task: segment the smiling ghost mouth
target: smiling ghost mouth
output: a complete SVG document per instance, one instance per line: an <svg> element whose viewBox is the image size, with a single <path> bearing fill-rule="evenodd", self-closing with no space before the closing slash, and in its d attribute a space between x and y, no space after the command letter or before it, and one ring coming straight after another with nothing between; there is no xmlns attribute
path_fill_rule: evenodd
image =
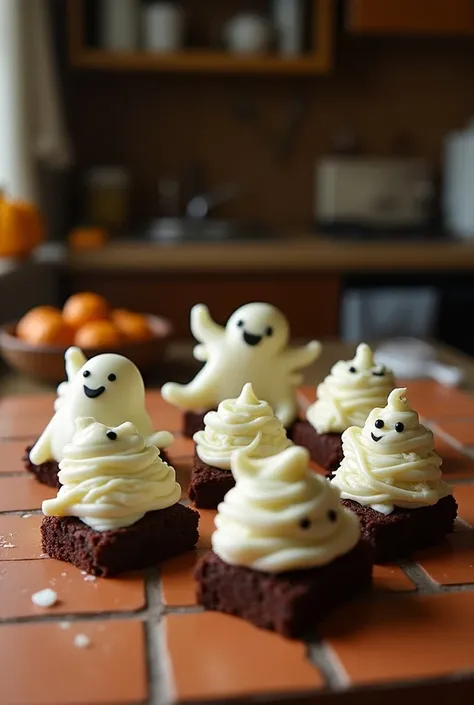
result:
<svg viewBox="0 0 474 705"><path fill-rule="evenodd" d="M381 440L382 436L376 436L372 433L371 432L371 437L374 442L377 442Z"/></svg>
<svg viewBox="0 0 474 705"><path fill-rule="evenodd" d="M255 346L261 341L263 336L255 335L249 333L245 331L243 333L243 338L246 343L251 346Z"/></svg>
<svg viewBox="0 0 474 705"><path fill-rule="evenodd" d="M102 395L106 390L107 389L103 386L95 389L91 389L85 385L83 387L85 395L89 398L92 399L96 398Z"/></svg>

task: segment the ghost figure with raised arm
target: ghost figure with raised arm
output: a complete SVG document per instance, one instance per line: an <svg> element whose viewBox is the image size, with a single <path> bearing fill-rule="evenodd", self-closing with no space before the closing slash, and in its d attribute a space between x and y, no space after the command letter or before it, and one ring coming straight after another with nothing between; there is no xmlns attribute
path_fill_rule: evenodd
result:
<svg viewBox="0 0 474 705"><path fill-rule="evenodd" d="M151 421L145 406L145 390L143 380L137 367L125 357L115 354L102 354L85 361L80 368L76 369L80 361L79 349L75 348L66 351L66 364L68 380L55 405L55 414L30 452L30 459L33 464L38 465L51 460L62 461L64 446L71 441L76 429L76 419L80 417L92 417L98 422L110 427L118 426L126 421L131 422L148 443L164 449L174 441L172 434L166 431L154 432Z"/></svg>
<svg viewBox="0 0 474 705"><path fill-rule="evenodd" d="M288 346L290 330L287 319L278 309L268 303L251 303L241 307L232 314L224 328L213 322L207 307L201 304L194 306L191 312L191 331L199 343L194 350L195 357L206 364L188 385L168 383L162 387L162 397L170 403L187 410L200 410L215 409L222 400L238 397L244 385L250 382L258 398L268 402L284 426L288 427L297 416L296 387L302 382L302 375L297 372L312 363L320 355L321 343L313 341L304 346L292 349Z"/></svg>
<svg viewBox="0 0 474 705"><path fill-rule="evenodd" d="M77 347L69 347L65 354L65 367L67 380L60 383L57 388L57 397L54 403L54 410L57 411L71 387L71 383L81 368L86 363L87 359L83 352Z"/></svg>

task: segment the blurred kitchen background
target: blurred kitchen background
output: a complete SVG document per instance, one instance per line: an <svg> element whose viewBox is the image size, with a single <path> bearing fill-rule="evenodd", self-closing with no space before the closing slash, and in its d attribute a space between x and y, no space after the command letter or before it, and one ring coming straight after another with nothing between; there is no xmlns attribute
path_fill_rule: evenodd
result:
<svg viewBox="0 0 474 705"><path fill-rule="evenodd" d="M0 0L0 180L6 196L35 204L46 215L46 241L26 259L5 258L0 274L1 321L15 319L35 304L61 304L71 292L87 290L103 294L113 305L168 316L178 337L189 336L189 309L195 302L207 302L215 319L222 322L240 304L254 299L273 302L288 314L295 336L342 339L349 342L405 335L440 340L474 354L474 65L474 0L182 0L178 3L151 0Z"/></svg>

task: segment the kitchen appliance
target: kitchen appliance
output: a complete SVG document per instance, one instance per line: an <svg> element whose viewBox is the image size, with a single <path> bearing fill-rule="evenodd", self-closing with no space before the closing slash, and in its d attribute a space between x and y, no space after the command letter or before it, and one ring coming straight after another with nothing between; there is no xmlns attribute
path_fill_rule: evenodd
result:
<svg viewBox="0 0 474 705"><path fill-rule="evenodd" d="M443 211L445 223L448 229L455 234L464 238L474 238L474 200L472 192L472 186L474 182L474 121L473 119L466 129L447 135L444 146L444 176Z"/></svg>
<svg viewBox="0 0 474 705"><path fill-rule="evenodd" d="M321 159L316 165L314 197L315 220L322 229L351 228L384 231L418 231L429 226L432 211L433 185L433 178L430 167L424 160L413 158L374 158L336 155Z"/></svg>

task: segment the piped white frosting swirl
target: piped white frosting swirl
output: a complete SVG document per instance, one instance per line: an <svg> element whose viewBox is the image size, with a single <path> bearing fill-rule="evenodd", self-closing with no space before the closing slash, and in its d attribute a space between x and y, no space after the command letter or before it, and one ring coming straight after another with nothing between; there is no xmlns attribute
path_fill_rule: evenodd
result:
<svg viewBox="0 0 474 705"><path fill-rule="evenodd" d="M250 383L246 383L238 399L228 399L221 402L218 407L217 411L208 412L204 419L205 429L196 433L193 437L197 445L196 451L200 459L214 467L224 470L231 469L231 456L236 449L252 446L252 456L261 458L273 455L291 445L291 441L287 438L286 431L268 403L257 398ZM258 435L260 440L258 444L253 444Z"/></svg>
<svg viewBox="0 0 474 705"><path fill-rule="evenodd" d="M308 420L318 433L341 433L351 426L363 426L371 410L378 406L385 405L388 396L395 384L392 372L383 366L375 364L371 348L363 343L358 346L354 359L350 361L339 361L332 368L330 373L317 388L317 401L308 408L306 416Z"/></svg>
<svg viewBox="0 0 474 705"><path fill-rule="evenodd" d="M59 463L60 470L58 477L62 485L56 498L45 500L42 505L43 513L48 516L76 516L95 530L104 531L129 526L144 516L146 512L166 508L179 502L181 489L175 478L175 471L160 458L159 451L154 445L148 445L132 423L126 422L115 428L109 428L91 418L81 418L76 421L77 431L71 443L65 446L63 460Z"/></svg>
<svg viewBox="0 0 474 705"><path fill-rule="evenodd" d="M215 553L224 561L230 564L244 566L260 571L276 573L324 565L351 550L358 542L360 535L359 523L355 514L344 508L339 501L339 491L324 478L308 470L309 455L304 448L293 446L269 458L255 459L250 457L251 449L235 451L232 460L232 471L236 480L236 486L227 493L224 500L219 506L215 522L216 530L212 536L212 546Z"/></svg>
<svg viewBox="0 0 474 705"><path fill-rule="evenodd" d="M436 504L438 500L450 493L450 488L442 479L441 465L443 461L434 450L434 440L432 432L419 423L419 416L409 405L405 397L406 389L396 389L390 394L386 408L375 408L370 414L363 428L351 427L342 436L344 457L332 481L340 490L342 499L350 499L384 514L390 514L395 506L405 508L417 508Z"/></svg>

